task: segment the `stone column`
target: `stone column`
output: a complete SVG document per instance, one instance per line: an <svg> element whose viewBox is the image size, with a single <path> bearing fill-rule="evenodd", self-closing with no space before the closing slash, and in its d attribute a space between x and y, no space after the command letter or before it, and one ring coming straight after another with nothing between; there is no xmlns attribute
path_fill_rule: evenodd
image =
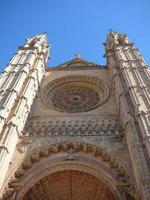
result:
<svg viewBox="0 0 150 200"><path fill-rule="evenodd" d="M150 170L149 166L150 150L150 103L149 99L150 97L150 71L144 62L142 57L138 51L128 39L127 36L116 32L110 32L105 44L106 50L106 54L109 70L110 68L110 75L117 104L118 112L125 130L128 147L132 164L138 192L141 199L146 200L150 199Z"/></svg>
<svg viewBox="0 0 150 200"><path fill-rule="evenodd" d="M49 47L47 43L47 38L45 34L41 34L27 40L26 44L22 47L20 47L18 51L10 61L3 73L1 74L0 81L0 173L1 171L0 180L0 190L1 190L6 174L16 146L19 136L21 135L32 104L37 91L45 72L45 65L47 61L49 52Z"/></svg>

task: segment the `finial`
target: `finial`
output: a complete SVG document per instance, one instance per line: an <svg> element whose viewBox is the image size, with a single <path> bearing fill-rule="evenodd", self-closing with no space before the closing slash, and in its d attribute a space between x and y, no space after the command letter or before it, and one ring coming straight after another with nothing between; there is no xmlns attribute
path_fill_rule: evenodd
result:
<svg viewBox="0 0 150 200"><path fill-rule="evenodd" d="M81 58L81 55L79 54L75 54L75 58L77 59Z"/></svg>

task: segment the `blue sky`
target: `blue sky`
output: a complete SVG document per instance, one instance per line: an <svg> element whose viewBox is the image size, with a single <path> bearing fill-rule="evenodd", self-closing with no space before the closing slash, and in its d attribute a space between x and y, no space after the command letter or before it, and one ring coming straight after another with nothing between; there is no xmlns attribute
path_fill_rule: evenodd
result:
<svg viewBox="0 0 150 200"><path fill-rule="evenodd" d="M130 39L135 42L136 47L140 49L147 63L150 64L150 0L127 0L123 1L119 0L0 0L0 69L4 68L12 56L16 51L18 47L24 44L26 38L30 37L39 33L47 32L49 42L52 46L50 55L52 59L48 61L48 66L54 66L73 58L76 53L80 53L82 58L86 59L99 64L105 64L105 59L103 58L104 50L103 43L106 39L107 34L110 28L116 31L127 33Z"/></svg>

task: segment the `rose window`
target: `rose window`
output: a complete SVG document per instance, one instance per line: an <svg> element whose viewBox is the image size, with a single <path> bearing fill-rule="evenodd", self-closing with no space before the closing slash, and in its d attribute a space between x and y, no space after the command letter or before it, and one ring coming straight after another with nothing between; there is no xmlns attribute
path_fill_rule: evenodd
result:
<svg viewBox="0 0 150 200"><path fill-rule="evenodd" d="M109 94L109 90L107 86L100 80L96 78L92 77L76 76L70 76L72 77L67 77L58 79L45 87L42 93L42 96L45 103L49 106L53 107L53 108L63 112L68 112L73 113L84 112L89 111L96 108L102 104L107 100Z"/></svg>

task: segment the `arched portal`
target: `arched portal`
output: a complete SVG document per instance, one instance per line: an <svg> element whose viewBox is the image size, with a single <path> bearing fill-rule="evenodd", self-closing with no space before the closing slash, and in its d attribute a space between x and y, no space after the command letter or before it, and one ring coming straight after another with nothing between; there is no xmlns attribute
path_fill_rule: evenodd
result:
<svg viewBox="0 0 150 200"><path fill-rule="evenodd" d="M88 200L99 199L121 200L134 199L132 198L127 198L126 195L130 195L132 191L130 179L128 173L124 167L113 157L101 148L91 144L81 143L59 143L54 145L46 146L29 155L28 156L14 173L15 177L8 182L8 187L5 192L3 198L5 200L15 199L16 200L34 200L38 199L47 200L71 200L70 193L72 193L72 200L80 199L82 200L86 199L87 200L87 196L89 196ZM80 198L76 195L81 195Z"/></svg>
<svg viewBox="0 0 150 200"><path fill-rule="evenodd" d="M70 171L66 170L68 171L63 171L54 173L47 176L41 179L28 190L23 199L24 200L35 200L39 199L46 200L114 200L116 199L113 193L112 192L105 183L101 181L97 178L87 173L79 171Z"/></svg>

